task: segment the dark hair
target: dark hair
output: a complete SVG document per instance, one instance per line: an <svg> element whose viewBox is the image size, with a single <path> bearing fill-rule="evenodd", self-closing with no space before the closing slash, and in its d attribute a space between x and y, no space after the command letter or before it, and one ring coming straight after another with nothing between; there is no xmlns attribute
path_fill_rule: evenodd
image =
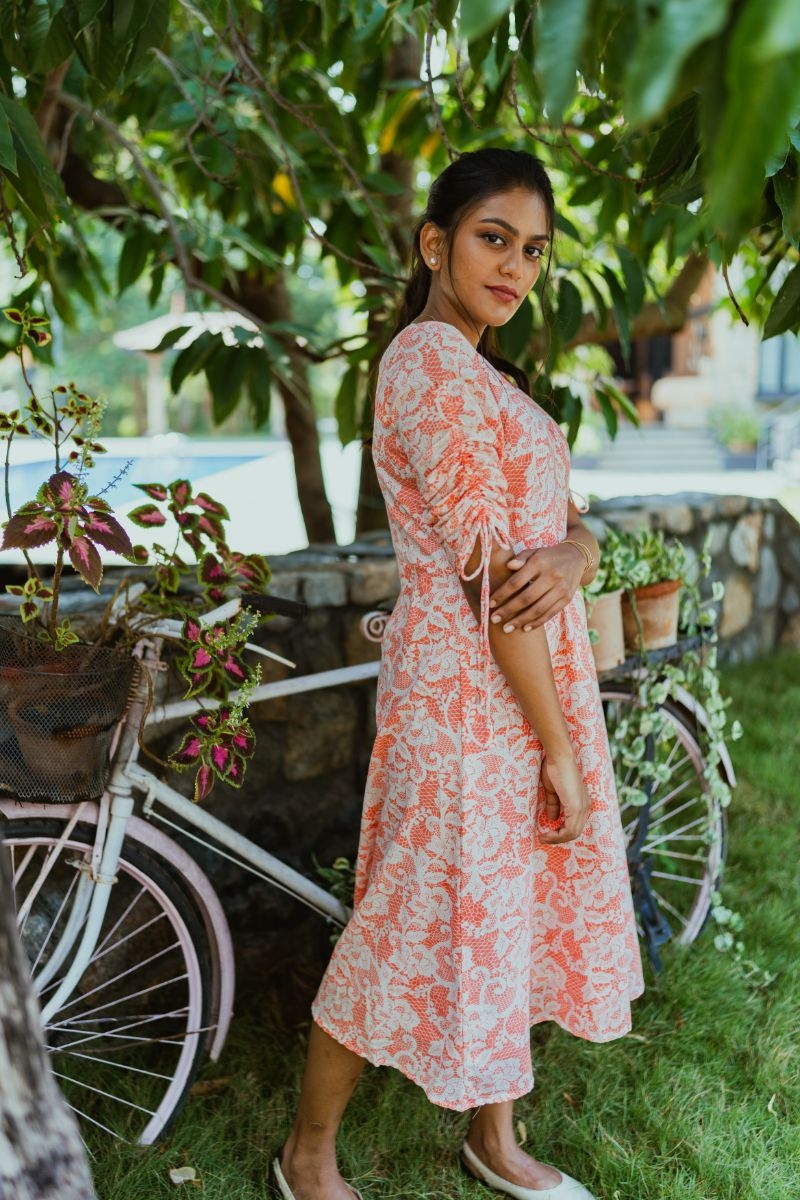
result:
<svg viewBox="0 0 800 1200"><path fill-rule="evenodd" d="M552 242L555 224L555 205L551 182L543 165L537 157L524 151L494 148L486 148L461 154L432 183L426 208L414 232L411 271L392 337L409 324L424 310L429 295L432 273L421 255L420 237L423 226L430 221L445 233L445 257L448 262L455 233L464 219L476 206L493 196L519 187L541 196L547 213L548 234ZM530 395L530 384L524 370L506 360L497 352L493 328L487 328L480 337L477 350L502 372L509 374L522 389ZM544 280L546 286L550 268L549 255Z"/></svg>

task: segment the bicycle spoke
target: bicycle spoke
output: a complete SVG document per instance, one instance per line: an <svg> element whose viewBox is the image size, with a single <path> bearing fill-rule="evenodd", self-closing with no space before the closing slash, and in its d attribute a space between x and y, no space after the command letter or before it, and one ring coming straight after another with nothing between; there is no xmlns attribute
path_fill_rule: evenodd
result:
<svg viewBox="0 0 800 1200"><path fill-rule="evenodd" d="M50 942L52 935L56 929L66 906L77 887L80 877L80 873L76 871L51 924L34 961L31 966L31 974L35 975L43 954Z"/></svg>
<svg viewBox="0 0 800 1200"><path fill-rule="evenodd" d="M71 1057L113 1067L116 1070L122 1070L163 1080L170 1081L172 1077L168 1075L158 1072L146 1070L127 1063L123 1063L109 1059L77 1052Z"/></svg>
<svg viewBox="0 0 800 1200"><path fill-rule="evenodd" d="M70 1000L63 1005L60 1011L63 1012L93 995L104 990L130 975L153 963L178 947L179 943L175 942L171 945L161 949L146 959L109 979L105 980L93 988ZM129 995L140 995L145 993L136 992Z"/></svg>
<svg viewBox="0 0 800 1200"><path fill-rule="evenodd" d="M125 1106L145 1113L149 1116L153 1116L155 1111L146 1108L136 1103L114 1095L111 1093L90 1084L84 1081L79 1081L52 1068L52 1074L57 1078L80 1087L81 1089L107 1098Z"/></svg>
<svg viewBox="0 0 800 1200"><path fill-rule="evenodd" d="M656 878L684 883L697 887L701 881L696 877L684 876L672 873L656 870L651 871L651 878Z"/></svg>
<svg viewBox="0 0 800 1200"><path fill-rule="evenodd" d="M149 995L159 990L185 980L187 976L183 974L167 980L163 980L148 987L121 997L86 1011L86 1016L105 1011L129 1000ZM51 1024L50 1029L56 1029L60 1028L60 1022L56 1021ZM93 989L96 991L101 989Z"/></svg>

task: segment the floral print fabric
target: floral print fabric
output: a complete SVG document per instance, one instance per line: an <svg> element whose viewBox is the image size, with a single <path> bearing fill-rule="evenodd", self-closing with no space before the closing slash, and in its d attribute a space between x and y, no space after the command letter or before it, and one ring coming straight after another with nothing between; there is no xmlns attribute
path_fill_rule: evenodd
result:
<svg viewBox="0 0 800 1200"><path fill-rule="evenodd" d="M377 730L365 795L353 916L337 944L314 1004L313 1017L333 1037L375 1064L395 1065L441 1106L461 1110L522 1095L533 1087L529 1026L548 1019L593 1042L618 1038L630 1029L630 1002L643 987L617 798L581 595L546 625L556 686L593 806L582 837L563 846L545 847L536 836L542 747L490 652L485 625L488 614L488 558L492 541L516 548L550 546L566 537L570 454L561 430L543 411L488 364L453 326L425 321L402 330L383 356L378 382L373 451L388 510L401 580L400 595L386 627L378 686ZM477 539L482 547L482 628L478 625L460 584Z"/></svg>

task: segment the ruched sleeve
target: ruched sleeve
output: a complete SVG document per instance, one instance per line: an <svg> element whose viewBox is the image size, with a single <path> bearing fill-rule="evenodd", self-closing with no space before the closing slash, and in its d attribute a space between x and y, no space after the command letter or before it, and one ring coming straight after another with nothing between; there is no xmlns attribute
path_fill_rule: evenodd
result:
<svg viewBox="0 0 800 1200"><path fill-rule="evenodd" d="M432 529L459 576L466 581L481 576L480 630L487 709L488 703L490 560L493 542L510 549L508 484L502 470L503 428L498 403L487 377L487 367L459 331L436 324L436 337L422 348L422 369L414 373L414 384L397 414L397 436L406 454ZM477 540L480 545L480 560L469 574L466 567Z"/></svg>

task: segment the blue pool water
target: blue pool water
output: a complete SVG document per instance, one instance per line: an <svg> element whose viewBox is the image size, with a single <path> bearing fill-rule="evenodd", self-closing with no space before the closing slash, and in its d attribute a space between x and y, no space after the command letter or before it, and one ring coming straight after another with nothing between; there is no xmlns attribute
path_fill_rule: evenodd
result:
<svg viewBox="0 0 800 1200"><path fill-rule="evenodd" d="M190 456L162 455L134 459L126 473L110 488L111 481L129 465L129 459L101 455L87 478L91 494L100 495L114 508L138 501L145 502L147 498L134 484L141 483L169 483L178 478L185 478L191 482L255 460L261 456L255 453L251 455L221 456L202 455ZM10 490L12 511L33 498L44 479L46 467L39 463L13 464L10 477Z"/></svg>

